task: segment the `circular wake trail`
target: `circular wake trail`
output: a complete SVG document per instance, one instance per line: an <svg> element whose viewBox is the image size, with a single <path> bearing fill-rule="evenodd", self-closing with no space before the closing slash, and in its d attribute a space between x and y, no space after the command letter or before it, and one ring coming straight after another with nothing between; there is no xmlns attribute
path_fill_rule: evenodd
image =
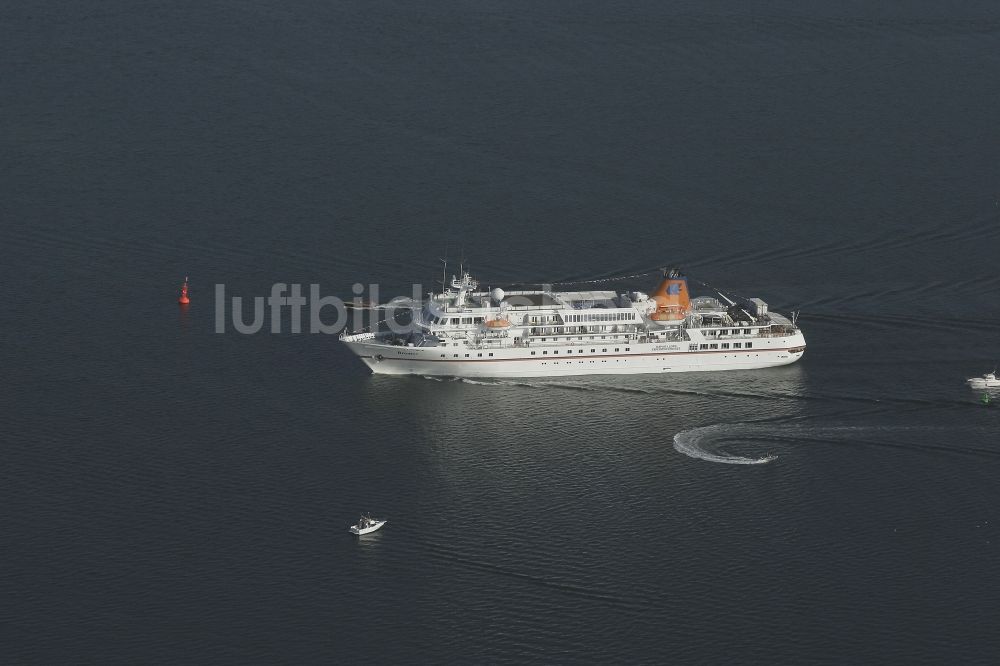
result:
<svg viewBox="0 0 1000 666"><path fill-rule="evenodd" d="M718 450L710 450L709 444L718 438L727 428L727 424L715 424L677 433L674 437L674 448L679 452L693 458L719 463L741 465L754 465L765 464L775 460L777 456L770 454L756 458L728 454Z"/></svg>

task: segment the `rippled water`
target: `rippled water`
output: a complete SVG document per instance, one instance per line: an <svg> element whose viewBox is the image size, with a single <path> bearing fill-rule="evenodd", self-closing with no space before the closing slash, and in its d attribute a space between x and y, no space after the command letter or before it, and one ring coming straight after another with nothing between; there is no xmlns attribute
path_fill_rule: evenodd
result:
<svg viewBox="0 0 1000 666"><path fill-rule="evenodd" d="M992 3L871 8L867 3L774 3L763 9L736 3L298 3L222 2L136 5L103 3L7 5L0 27L5 102L0 103L0 240L4 246L0 406L2 536L0 649L6 663L372 662L996 663L1000 411L962 383L1000 361L1000 168L996 111L1000 97L1000 13ZM236 296L268 295L272 282L320 283L325 293L349 296L352 283L379 283L385 298L439 277L438 257L462 256L492 286L525 280L577 280L680 264L692 277L800 314L809 348L801 364L764 371L621 377L468 381L370 376L330 335L214 334L214 283ZM385 529L360 541L345 531L363 509L390 520ZM178 312L175 289L190 274L194 304Z"/></svg>

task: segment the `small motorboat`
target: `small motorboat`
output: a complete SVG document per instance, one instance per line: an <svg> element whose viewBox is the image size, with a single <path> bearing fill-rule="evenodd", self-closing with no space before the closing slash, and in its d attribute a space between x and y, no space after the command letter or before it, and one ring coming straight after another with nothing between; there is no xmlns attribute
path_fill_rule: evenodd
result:
<svg viewBox="0 0 1000 666"><path fill-rule="evenodd" d="M1000 388L1000 379L997 378L996 373L996 369L993 372L984 374L980 377L968 378L966 382L972 389L996 388Z"/></svg>
<svg viewBox="0 0 1000 666"><path fill-rule="evenodd" d="M357 535L366 535L379 529L388 521L384 520L379 520L371 517L370 514L363 514L359 519L358 523L350 527L350 533Z"/></svg>

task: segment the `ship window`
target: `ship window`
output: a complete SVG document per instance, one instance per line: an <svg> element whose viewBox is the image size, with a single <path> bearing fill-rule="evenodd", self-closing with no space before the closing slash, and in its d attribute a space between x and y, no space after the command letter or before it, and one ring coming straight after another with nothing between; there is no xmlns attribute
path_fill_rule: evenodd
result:
<svg viewBox="0 0 1000 666"><path fill-rule="evenodd" d="M700 347L700 349L705 350L703 349L708 349L708 344L701 344Z"/></svg>

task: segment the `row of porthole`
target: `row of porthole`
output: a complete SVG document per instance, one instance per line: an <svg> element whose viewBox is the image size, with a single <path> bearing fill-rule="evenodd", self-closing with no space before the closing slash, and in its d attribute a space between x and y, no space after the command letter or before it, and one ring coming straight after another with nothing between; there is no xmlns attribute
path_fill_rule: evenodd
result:
<svg viewBox="0 0 1000 666"><path fill-rule="evenodd" d="M564 352L570 354L574 353L574 349L569 349ZM607 353L609 349L605 348L602 348L601 353ZM584 349L578 349L575 353L584 353ZM590 353L597 353L596 348L590 350ZM555 355L559 355L559 350L556 350L552 353ZM613 352L620 352L620 348L615 348ZM546 350L541 352L543 355L547 355L548 351ZM630 348L626 346L625 351L629 353ZM531 355L536 355L536 351L531 351Z"/></svg>
<svg viewBox="0 0 1000 666"><path fill-rule="evenodd" d="M448 356L445 354L441 354L439 358L445 358ZM460 358L459 354L453 354L453 358ZM477 356L479 358L483 357L483 353L478 353ZM495 355L491 352L487 355L492 358ZM470 354L465 354L464 357L466 358L470 358ZM614 352L618 352L621 350L619 348L615 348ZM530 354L534 355L537 353L533 350ZM625 348L625 352L630 351L630 348ZM592 349L591 352L596 354L596 350ZM734 359L741 355L733 355ZM657 360L665 360L662 356ZM607 352L607 349L602 349L602 352ZM568 353L572 353L572 349L566 352ZM729 358L728 354L722 358ZM755 357L759 357L759 354L754 354ZM547 354L547 351L543 351L543 354ZM558 354L558 350L553 353ZM622 359L616 359L616 362L620 360ZM607 362L605 360L601 362ZM584 361L578 361L582 363Z"/></svg>
<svg viewBox="0 0 1000 666"><path fill-rule="evenodd" d="M615 362L627 361L630 359L615 359ZM655 360L663 361L668 360L663 357L659 357ZM562 363L559 361L553 361L550 363L554 365ZM607 359L602 359L601 362L604 363L608 363ZM550 362L543 362L542 365L546 365ZM723 358L729 358L729 355L725 355ZM733 358L739 358L739 356L734 355ZM755 357L759 357L759 354L754 354ZM581 360L576 363L585 363ZM591 360L590 363L594 363L597 361ZM572 363L572 361L565 361L568 363ZM786 356L782 356L783 359Z"/></svg>

